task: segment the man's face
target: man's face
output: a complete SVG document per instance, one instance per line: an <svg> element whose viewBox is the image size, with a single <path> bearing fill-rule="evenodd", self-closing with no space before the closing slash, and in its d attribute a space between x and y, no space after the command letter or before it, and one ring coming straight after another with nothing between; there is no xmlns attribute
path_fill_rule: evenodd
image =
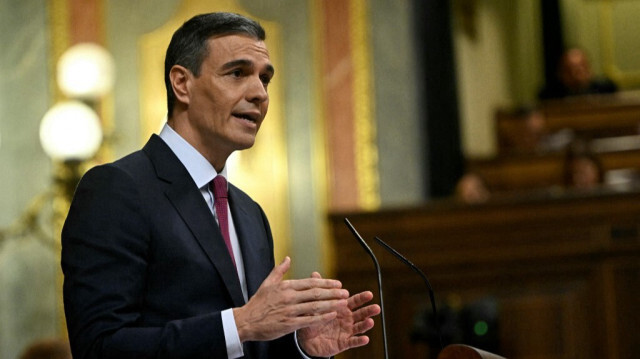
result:
<svg viewBox="0 0 640 359"><path fill-rule="evenodd" d="M233 151L247 149L253 145L256 135L267 112L269 101L266 87L275 73L264 42L247 36L239 35L229 35L210 39L208 40L209 54L202 63L200 75L192 78L189 87L188 117L190 126L193 130L191 143L211 161L215 159L224 161Z"/></svg>
<svg viewBox="0 0 640 359"><path fill-rule="evenodd" d="M574 187L583 189L596 187L599 183L599 171L597 165L591 160L587 158L576 158L571 164L571 170L573 181Z"/></svg>
<svg viewBox="0 0 640 359"><path fill-rule="evenodd" d="M564 55L562 67L561 79L566 87L573 90L581 90L586 88L589 86L592 76L588 59L585 53L577 49L572 49Z"/></svg>

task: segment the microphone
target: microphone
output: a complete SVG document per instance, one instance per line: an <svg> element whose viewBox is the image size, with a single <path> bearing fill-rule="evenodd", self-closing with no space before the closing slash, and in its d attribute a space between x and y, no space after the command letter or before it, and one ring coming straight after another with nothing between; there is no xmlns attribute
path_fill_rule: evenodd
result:
<svg viewBox="0 0 640 359"><path fill-rule="evenodd" d="M372 259L376 268L381 311L381 318L383 335L384 357L386 359L388 359L387 340L385 317L384 303L383 299L382 278L381 271L378 260L371 249L360 235L353 226L347 218L344 218L344 222L357 240L367 253Z"/></svg>
<svg viewBox="0 0 640 359"><path fill-rule="evenodd" d="M441 348L442 350L444 347L440 327L437 314L434 292L430 283L428 279L424 273L420 269L404 256L397 251L378 237L374 237L377 243L394 255L398 259L408 266L422 278L427 287L429 295L430 300L432 307L436 329Z"/></svg>

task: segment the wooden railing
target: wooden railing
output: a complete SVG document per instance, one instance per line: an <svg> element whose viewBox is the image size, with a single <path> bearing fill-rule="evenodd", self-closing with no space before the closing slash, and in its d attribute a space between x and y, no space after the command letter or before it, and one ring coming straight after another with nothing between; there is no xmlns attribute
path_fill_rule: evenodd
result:
<svg viewBox="0 0 640 359"><path fill-rule="evenodd" d="M498 155L492 158L468 158L467 171L479 174L492 189L500 191L539 188L562 185L565 162L564 153L568 143L558 147L558 131L563 131L564 142L571 138L580 140L584 148L589 150L601 161L605 172L613 170L626 170L640 173L640 92L622 92L614 94L582 96L544 102L540 107L546 129L551 134L556 133L556 145L535 147L535 139L539 139L541 128L540 122L530 122L527 126L523 117L508 109L498 109L495 120L498 142ZM536 134L524 134L533 130ZM523 147L517 148L520 143Z"/></svg>
<svg viewBox="0 0 640 359"><path fill-rule="evenodd" d="M603 95L595 95L572 97L544 102L542 108L546 118L548 128L553 131L565 128L570 128L580 132L590 134L594 137L608 137L611 133L638 134L640 123L640 92L634 91Z"/></svg>
<svg viewBox="0 0 640 359"><path fill-rule="evenodd" d="M542 154L503 156L487 159L481 159L469 160L467 164L467 170L480 175L486 182L492 191L506 191L536 189L555 187L563 187L564 181L565 153L548 153ZM617 170L626 170L633 172L640 173L640 149L597 153L605 174Z"/></svg>

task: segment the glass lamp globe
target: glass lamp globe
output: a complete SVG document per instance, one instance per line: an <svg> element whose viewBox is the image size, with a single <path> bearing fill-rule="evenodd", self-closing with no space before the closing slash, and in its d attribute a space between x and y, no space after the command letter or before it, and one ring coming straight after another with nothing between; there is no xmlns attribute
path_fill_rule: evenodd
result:
<svg viewBox="0 0 640 359"><path fill-rule="evenodd" d="M40 127L40 140L44 150L51 159L62 160L85 160L93 157L99 148L102 141L102 131L99 117L91 107L79 101L65 101L55 105L44 115Z"/></svg>
<svg viewBox="0 0 640 359"><path fill-rule="evenodd" d="M114 61L110 53L102 47L93 43L81 43L71 47L61 56L57 65L57 81L63 93L70 98L91 99L96 99L104 95L112 89L114 82Z"/></svg>

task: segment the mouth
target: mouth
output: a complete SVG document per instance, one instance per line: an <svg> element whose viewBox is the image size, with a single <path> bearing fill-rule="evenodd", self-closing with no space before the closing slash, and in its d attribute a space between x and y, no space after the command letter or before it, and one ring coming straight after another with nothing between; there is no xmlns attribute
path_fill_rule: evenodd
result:
<svg viewBox="0 0 640 359"><path fill-rule="evenodd" d="M260 114L256 113L233 113L232 116L250 122L250 123L257 124L260 118Z"/></svg>

